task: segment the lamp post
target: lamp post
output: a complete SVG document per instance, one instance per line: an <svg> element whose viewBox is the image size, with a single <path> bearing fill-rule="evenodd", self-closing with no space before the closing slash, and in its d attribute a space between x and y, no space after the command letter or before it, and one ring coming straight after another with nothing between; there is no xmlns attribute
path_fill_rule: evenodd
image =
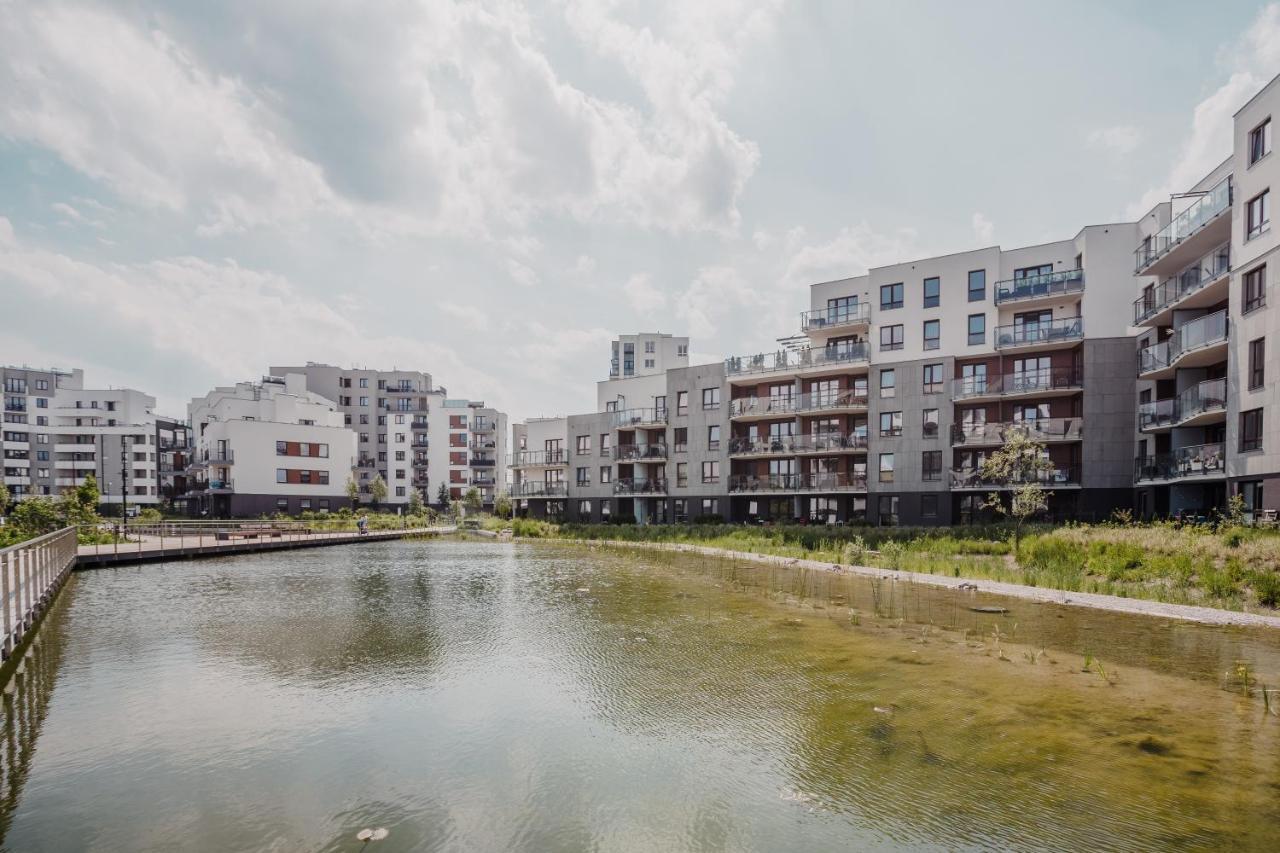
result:
<svg viewBox="0 0 1280 853"><path fill-rule="evenodd" d="M121 495L122 499L121 518L121 527L122 535L125 531L127 526L127 494L128 472L128 435L121 435L121 468L122 484Z"/></svg>

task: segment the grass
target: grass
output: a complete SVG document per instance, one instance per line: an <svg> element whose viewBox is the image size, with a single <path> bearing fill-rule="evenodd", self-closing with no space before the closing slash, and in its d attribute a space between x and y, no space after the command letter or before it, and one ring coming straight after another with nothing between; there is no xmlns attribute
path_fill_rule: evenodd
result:
<svg viewBox="0 0 1280 853"><path fill-rule="evenodd" d="M563 524L517 519L516 535L549 538L677 543L834 563L855 564L972 579L986 579L1062 590L1090 592L1274 614L1280 603L1280 532L1241 526L1179 526L1171 524L1113 524L1028 527L1017 554L1013 553L1012 527L1005 525L940 528L830 528L818 526L751 527L723 524L661 525L599 525Z"/></svg>

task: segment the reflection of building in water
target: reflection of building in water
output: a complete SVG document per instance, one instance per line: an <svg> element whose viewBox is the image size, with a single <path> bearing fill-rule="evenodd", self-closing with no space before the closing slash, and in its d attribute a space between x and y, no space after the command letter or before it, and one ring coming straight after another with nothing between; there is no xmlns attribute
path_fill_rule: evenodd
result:
<svg viewBox="0 0 1280 853"><path fill-rule="evenodd" d="M65 649L65 636L59 625L46 622L39 630L22 658L8 675L0 699L3 710L2 728L0 732L0 846L6 838L35 754L35 748L48 712L49 702Z"/></svg>

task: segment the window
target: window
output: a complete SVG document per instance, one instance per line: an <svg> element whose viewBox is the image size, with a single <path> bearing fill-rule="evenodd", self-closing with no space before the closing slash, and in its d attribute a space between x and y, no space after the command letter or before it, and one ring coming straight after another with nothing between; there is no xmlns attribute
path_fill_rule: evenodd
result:
<svg viewBox="0 0 1280 853"><path fill-rule="evenodd" d="M926 494L921 496L921 519L937 519L938 515L939 496L935 494Z"/></svg>
<svg viewBox="0 0 1280 853"><path fill-rule="evenodd" d="M369 406L369 398L366 396L360 396L359 399L359 406Z"/></svg>
<svg viewBox="0 0 1280 853"><path fill-rule="evenodd" d="M1248 201L1246 205L1246 220L1247 234L1246 239L1252 239L1269 230L1269 190L1266 190Z"/></svg>
<svg viewBox="0 0 1280 853"><path fill-rule="evenodd" d="M879 456L879 482L884 483L890 483L894 482L894 477L895 459L893 453L881 453Z"/></svg>
<svg viewBox="0 0 1280 853"><path fill-rule="evenodd" d="M576 485L581 486L586 486L590 484L589 467L576 467Z"/></svg>
<svg viewBox="0 0 1280 853"><path fill-rule="evenodd" d="M688 356L688 344L679 344L677 348L677 353L678 357L683 358Z"/></svg>
<svg viewBox="0 0 1280 853"><path fill-rule="evenodd" d="M896 412L884 412L880 413L880 435L890 437L902 435L902 413L899 411Z"/></svg>
<svg viewBox="0 0 1280 853"><path fill-rule="evenodd" d="M1263 492L1264 484L1262 480L1251 480L1238 483L1237 490L1244 503L1244 508L1254 520L1258 519L1256 513L1263 509Z"/></svg>
<svg viewBox="0 0 1280 853"><path fill-rule="evenodd" d="M935 319L924 321L923 327L924 350L935 350L940 348L940 321Z"/></svg>
<svg viewBox="0 0 1280 853"><path fill-rule="evenodd" d="M976 270L968 272L968 302L978 302L985 301L986 295L986 277L985 270Z"/></svg>
<svg viewBox="0 0 1280 853"><path fill-rule="evenodd" d="M688 448L688 427L677 427L673 431L674 452L679 453L687 452Z"/></svg>
<svg viewBox="0 0 1280 853"><path fill-rule="evenodd" d="M882 369L880 372L880 398L885 399L896 397L896 375L894 369Z"/></svg>
<svg viewBox="0 0 1280 853"><path fill-rule="evenodd" d="M276 469L276 483L287 483L287 469Z"/></svg>
<svg viewBox="0 0 1280 853"><path fill-rule="evenodd" d="M1250 166L1271 152L1271 136L1270 117L1250 131L1248 143L1249 147L1248 156Z"/></svg>
<svg viewBox="0 0 1280 853"><path fill-rule="evenodd" d="M688 483L688 462L680 462L676 464L676 483L677 487L687 487Z"/></svg>
<svg viewBox="0 0 1280 853"><path fill-rule="evenodd" d="M1255 451L1262 448L1262 434L1263 410L1260 408L1240 413L1240 425L1239 452Z"/></svg>
<svg viewBox="0 0 1280 853"><path fill-rule="evenodd" d="M1248 346L1248 390L1255 390L1263 387L1265 371L1265 338L1251 340Z"/></svg>
<svg viewBox="0 0 1280 853"><path fill-rule="evenodd" d="M968 344L971 346L985 344L986 336L986 318L985 314L974 314L968 316Z"/></svg>
<svg viewBox="0 0 1280 853"><path fill-rule="evenodd" d="M937 438L939 429L939 409L936 408L922 409L923 437L928 438Z"/></svg>
<svg viewBox="0 0 1280 853"><path fill-rule="evenodd" d="M880 330L880 347L881 351L901 350L904 345L904 326L900 324L896 325L882 326Z"/></svg>
<svg viewBox="0 0 1280 853"><path fill-rule="evenodd" d="M902 308L904 303L904 285L901 283L882 285L880 289L881 300L881 309L884 310Z"/></svg>
<svg viewBox="0 0 1280 853"><path fill-rule="evenodd" d="M719 461L704 461L702 464L702 482L705 484L714 484L719 482Z"/></svg>
<svg viewBox="0 0 1280 853"><path fill-rule="evenodd" d="M712 498L704 498L701 503L703 515L714 515L718 514L718 499Z"/></svg>
<svg viewBox="0 0 1280 853"><path fill-rule="evenodd" d="M650 340L644 342L644 352L650 354L655 353L655 342Z"/></svg>
<svg viewBox="0 0 1280 853"><path fill-rule="evenodd" d="M923 307L926 308L938 307L940 303L940 279L936 277L923 279Z"/></svg>
<svg viewBox="0 0 1280 853"><path fill-rule="evenodd" d="M922 462L921 466L922 474L922 480L927 481L940 481L942 478L942 451L938 450L928 450L922 452Z"/></svg>
<svg viewBox="0 0 1280 853"><path fill-rule="evenodd" d="M720 424L708 425L707 432L708 450L717 450L720 446Z"/></svg>
<svg viewBox="0 0 1280 853"><path fill-rule="evenodd" d="M655 359L646 358L644 361L644 366L646 369L650 369L654 368L655 364Z"/></svg>
<svg viewBox="0 0 1280 853"><path fill-rule="evenodd" d="M885 495L878 498L878 522L880 526L897 526L899 522L899 498L896 496L889 496Z"/></svg>
<svg viewBox="0 0 1280 853"><path fill-rule="evenodd" d="M278 510L286 512L288 511L288 498L278 498L276 502L277 508Z"/></svg>
<svg viewBox="0 0 1280 853"><path fill-rule="evenodd" d="M688 391L677 391L677 415L686 415L688 412Z"/></svg>
<svg viewBox="0 0 1280 853"><path fill-rule="evenodd" d="M590 435L578 435L576 438L576 451L578 455L588 455L591 451L591 444Z"/></svg>
<svg viewBox="0 0 1280 853"><path fill-rule="evenodd" d="M923 393L930 394L943 392L943 364L927 364L923 366L923 372L922 383Z"/></svg>
<svg viewBox="0 0 1280 853"><path fill-rule="evenodd" d="M611 482L611 466L601 466L599 469L599 484L607 484Z"/></svg>
<svg viewBox="0 0 1280 853"><path fill-rule="evenodd" d="M1265 291L1266 263L1246 272L1242 277L1243 285L1243 312L1248 313L1261 307L1265 306Z"/></svg>
<svg viewBox="0 0 1280 853"><path fill-rule="evenodd" d="M702 390L702 409L707 410L719 409L720 404L720 387L716 387L706 388Z"/></svg>

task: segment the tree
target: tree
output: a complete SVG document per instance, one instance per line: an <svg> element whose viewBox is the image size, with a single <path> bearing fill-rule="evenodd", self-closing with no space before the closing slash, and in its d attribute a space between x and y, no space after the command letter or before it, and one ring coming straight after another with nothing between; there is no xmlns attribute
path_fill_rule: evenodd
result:
<svg viewBox="0 0 1280 853"><path fill-rule="evenodd" d="M91 473L86 476L81 484L64 492L58 502L58 510L65 525L91 525L99 523L98 508L100 494L95 476Z"/></svg>
<svg viewBox="0 0 1280 853"><path fill-rule="evenodd" d="M423 514L424 508L424 503L421 494L417 488L412 488L409 493L408 508L408 513L413 516L419 516Z"/></svg>
<svg viewBox="0 0 1280 853"><path fill-rule="evenodd" d="M349 476L346 483L345 488L346 494L350 502L353 507L357 505L359 500L359 486L353 476Z"/></svg>
<svg viewBox="0 0 1280 853"><path fill-rule="evenodd" d="M388 493L387 484L380 474L376 474L370 485L370 494L375 511L386 498Z"/></svg>
<svg viewBox="0 0 1280 853"><path fill-rule="evenodd" d="M4 516L11 499L9 490L2 480L0 482L0 517Z"/></svg>
<svg viewBox="0 0 1280 853"><path fill-rule="evenodd" d="M437 492L437 503L441 506L442 510L447 510L450 502L450 495L446 483L442 481Z"/></svg>
<svg viewBox="0 0 1280 853"><path fill-rule="evenodd" d="M63 525L59 506L50 497L36 496L18 502L10 518L10 523L27 537L39 536L56 530Z"/></svg>
<svg viewBox="0 0 1280 853"><path fill-rule="evenodd" d="M504 492L498 495L495 501L494 514L500 518L510 518L513 506L509 495Z"/></svg>
<svg viewBox="0 0 1280 853"><path fill-rule="evenodd" d="M1015 523L1015 556L1020 544L1022 528L1025 521L1047 511L1049 494L1043 484L1054 467L1048 456L1043 442L1033 439L1024 428L1014 428L1007 433L1005 443L984 460L980 469L980 477L984 482L1011 486L1009 501L1007 505L998 492L989 493L984 505L998 514L1013 519Z"/></svg>
<svg viewBox="0 0 1280 853"><path fill-rule="evenodd" d="M466 492L464 496L464 505L469 513L479 513L483 506L480 492L477 488L471 487Z"/></svg>

